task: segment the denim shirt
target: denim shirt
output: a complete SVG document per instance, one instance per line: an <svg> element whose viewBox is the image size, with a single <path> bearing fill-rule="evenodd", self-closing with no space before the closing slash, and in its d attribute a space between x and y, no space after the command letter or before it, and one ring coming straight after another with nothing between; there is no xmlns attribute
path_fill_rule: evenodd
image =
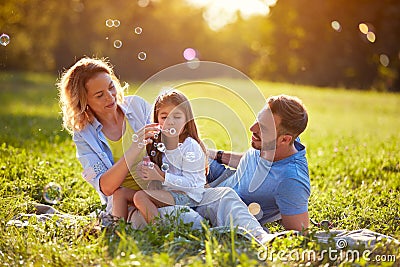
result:
<svg viewBox="0 0 400 267"><path fill-rule="evenodd" d="M99 195L102 205L107 204L106 212L110 214L112 206L112 196L108 197L102 193L100 186L100 178L114 163L113 157L107 141L102 131L102 124L95 118L93 122L88 124L85 128L80 131L75 131L73 134L73 140L76 146L77 152L77 157L83 168L82 177L93 186ZM135 132L138 132L141 128L150 123L151 107L145 100L138 96L126 96L123 103L119 106L125 115L130 125Z"/></svg>

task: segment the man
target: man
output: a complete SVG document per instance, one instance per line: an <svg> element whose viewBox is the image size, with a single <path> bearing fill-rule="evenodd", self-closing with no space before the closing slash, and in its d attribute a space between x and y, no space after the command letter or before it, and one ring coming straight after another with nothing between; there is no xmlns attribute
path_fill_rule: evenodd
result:
<svg viewBox="0 0 400 267"><path fill-rule="evenodd" d="M279 219L286 230L303 230L309 226L308 201L310 194L310 183L305 147L299 142L298 136L305 130L308 120L308 114L302 102L297 98L284 95L268 97L266 107L258 114L256 122L249 128L252 133L251 147L244 155L219 151L217 153L210 151L218 162L236 168L236 172L228 178L225 178L233 172L213 162L210 167L211 178L208 182L213 186L231 186L248 206L252 203L259 206L261 210L258 218L261 224ZM215 176L220 176L215 180Z"/></svg>

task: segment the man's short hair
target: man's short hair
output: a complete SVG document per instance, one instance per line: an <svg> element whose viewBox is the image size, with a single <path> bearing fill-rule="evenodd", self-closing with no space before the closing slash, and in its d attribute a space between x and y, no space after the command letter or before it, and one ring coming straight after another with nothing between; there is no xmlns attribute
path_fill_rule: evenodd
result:
<svg viewBox="0 0 400 267"><path fill-rule="evenodd" d="M278 127L277 131L277 135L282 135L287 134L292 136L294 141L306 128L308 121L308 116L306 108L300 99L296 97L281 94L283 95L272 96L267 99L267 102L271 111L274 115L278 115L281 119L280 125Z"/></svg>

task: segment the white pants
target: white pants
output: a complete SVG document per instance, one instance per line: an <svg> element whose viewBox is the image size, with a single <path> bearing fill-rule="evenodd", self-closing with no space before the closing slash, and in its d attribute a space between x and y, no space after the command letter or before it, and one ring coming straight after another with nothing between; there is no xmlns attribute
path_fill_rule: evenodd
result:
<svg viewBox="0 0 400 267"><path fill-rule="evenodd" d="M209 220L214 227L221 226L230 227L232 221L233 228L237 226L244 228L257 238L261 238L268 233L263 228L255 217L249 213L247 205L244 203L233 189L226 187L218 187L216 188L206 188L203 198L196 210L197 212L193 210L180 214L180 218L186 223L193 222L193 228L201 229L201 221L204 218ZM132 226L140 228L144 221L144 219L138 211L134 211L130 215L128 219L132 224ZM179 206L172 206L168 207L159 208L160 214L162 216L179 210Z"/></svg>

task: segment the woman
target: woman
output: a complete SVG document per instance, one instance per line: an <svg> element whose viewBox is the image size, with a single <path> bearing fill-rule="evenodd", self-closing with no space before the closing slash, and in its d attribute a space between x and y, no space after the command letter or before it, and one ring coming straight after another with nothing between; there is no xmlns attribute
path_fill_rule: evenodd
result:
<svg viewBox="0 0 400 267"><path fill-rule="evenodd" d="M77 156L83 167L83 176L96 190L99 194L103 204L107 204L106 212L110 213L112 204L110 196L117 193L121 186L135 190L139 190L147 185L138 176L134 167L145 157L144 140L150 140L158 129L155 124L150 124L150 106L141 98L137 96L130 96L124 97L123 93L124 89L116 77L110 64L105 60L89 58L82 58L63 74L58 85L60 92L60 99L63 115L63 126L72 133L77 150ZM132 142L135 137L137 142ZM126 133L132 133L128 137Z"/></svg>

